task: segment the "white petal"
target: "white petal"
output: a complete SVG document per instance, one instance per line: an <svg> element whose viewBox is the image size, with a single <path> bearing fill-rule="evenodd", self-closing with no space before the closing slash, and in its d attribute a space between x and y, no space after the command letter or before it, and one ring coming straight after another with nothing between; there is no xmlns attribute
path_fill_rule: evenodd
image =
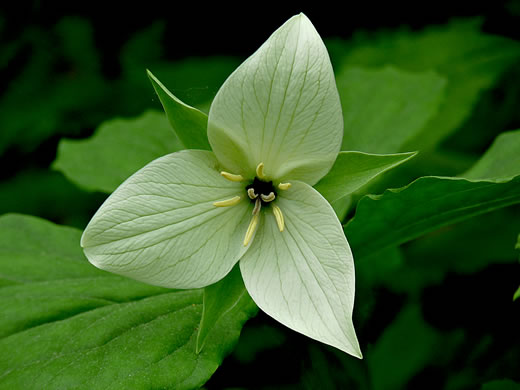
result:
<svg viewBox="0 0 520 390"><path fill-rule="evenodd" d="M292 18L281 27L249 58L228 78L215 97L210 110L208 122L208 139L219 161L230 170L254 177L255 167L262 161L265 165L264 173L270 178L298 180L314 184L329 171L339 151L343 132L343 122L340 102L328 53L317 31L305 15L301 14Z"/></svg>
<svg viewBox="0 0 520 390"><path fill-rule="evenodd" d="M294 181L292 187L286 191L281 191L276 201L283 213L285 221L285 230L280 232L272 214L266 213L252 245L240 261L240 266L246 287L252 298L261 309L278 321L292 329L357 357L362 357L352 321L355 285L353 257L339 221L330 205L316 190L304 183Z"/></svg>
<svg viewBox="0 0 520 390"><path fill-rule="evenodd" d="M245 195L244 184L226 180L219 173L216 159L212 152L187 150L168 155L153 161L125 181L106 201L91 220L83 235L81 244L89 261L99 268L152 284L173 288L195 288L207 286L223 278L239 259L244 250L242 242L251 215L251 205ZM232 207L215 207L212 203L232 198L238 195L242 196L242 201Z"/></svg>

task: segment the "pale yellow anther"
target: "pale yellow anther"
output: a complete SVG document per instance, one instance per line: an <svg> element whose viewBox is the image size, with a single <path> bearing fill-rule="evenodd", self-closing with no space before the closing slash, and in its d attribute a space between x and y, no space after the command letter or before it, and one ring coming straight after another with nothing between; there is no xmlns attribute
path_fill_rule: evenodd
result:
<svg viewBox="0 0 520 390"><path fill-rule="evenodd" d="M265 179L264 171L264 163L262 162L260 163L259 163L256 169L256 174L259 179Z"/></svg>
<svg viewBox="0 0 520 390"><path fill-rule="evenodd" d="M225 178L228 180L235 182L240 182L244 180L243 176L235 174L232 174L228 172L222 171L220 174Z"/></svg>
<svg viewBox="0 0 520 390"><path fill-rule="evenodd" d="M250 242L254 234L257 227L260 216L259 213L255 214L254 214L248 227L243 243L244 246L247 246Z"/></svg>
<svg viewBox="0 0 520 390"><path fill-rule="evenodd" d="M282 190L286 190L290 188L291 187L291 183L279 183L278 186L279 189Z"/></svg>
<svg viewBox="0 0 520 390"><path fill-rule="evenodd" d="M255 193L254 188L249 188L247 191L247 193L250 199L254 200L255 199L259 196Z"/></svg>
<svg viewBox="0 0 520 390"><path fill-rule="evenodd" d="M226 207L233 206L239 203L241 199L241 197L240 196L236 196L234 197L226 200L214 202L213 205L217 207Z"/></svg>
<svg viewBox="0 0 520 390"><path fill-rule="evenodd" d="M271 192L267 195L261 194L260 196L263 201L267 203L273 201L275 199L275 195L274 192Z"/></svg>
<svg viewBox="0 0 520 390"><path fill-rule="evenodd" d="M260 198L257 198L255 202L255 205L252 214L255 215L259 213L261 208L261 203Z"/></svg>
<svg viewBox="0 0 520 390"><path fill-rule="evenodd" d="M284 228L284 218L281 209L277 206L273 204L271 207L272 207L275 218L280 232L283 232Z"/></svg>

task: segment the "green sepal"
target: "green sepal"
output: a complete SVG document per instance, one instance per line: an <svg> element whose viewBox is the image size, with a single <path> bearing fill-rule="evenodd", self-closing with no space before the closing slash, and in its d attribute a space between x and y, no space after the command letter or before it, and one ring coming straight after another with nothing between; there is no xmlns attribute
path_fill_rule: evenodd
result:
<svg viewBox="0 0 520 390"><path fill-rule="evenodd" d="M150 70L147 71L148 76L162 104L171 125L173 129L184 146L188 149L194 149L211 150L208 140L207 133L207 124L208 116L199 110L184 103L176 97L154 76Z"/></svg>
<svg viewBox="0 0 520 390"><path fill-rule="evenodd" d="M204 288L203 299L203 311L197 336L196 347L196 353L199 354L204 347L208 335L214 328L220 319L232 310L238 310L242 312L250 318L256 315L258 308L247 292L237 264L226 277L214 284Z"/></svg>
<svg viewBox="0 0 520 390"><path fill-rule="evenodd" d="M372 154L354 151L346 152L342 150L339 154L330 172L317 183L315 187L330 203L334 202L354 192L381 174L407 161L415 156L416 152L393 154Z"/></svg>

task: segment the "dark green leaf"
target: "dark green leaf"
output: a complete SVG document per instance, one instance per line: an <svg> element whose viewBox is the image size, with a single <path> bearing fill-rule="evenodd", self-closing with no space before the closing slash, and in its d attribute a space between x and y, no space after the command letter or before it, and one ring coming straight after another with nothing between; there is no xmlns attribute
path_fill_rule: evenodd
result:
<svg viewBox="0 0 520 390"><path fill-rule="evenodd" d="M391 247L365 259L359 263L356 270L360 276L376 274L380 276L376 281L382 282L386 286L396 292L411 292L418 293L425 285L440 284L448 271L460 274L468 274L480 271L492 264L508 264L517 262L518 256L513 247L517 233L520 229L520 205L501 209L455 224L444 227L407 244L401 248ZM401 263L396 263L392 257L388 257L388 252L397 251L403 254Z"/></svg>
<svg viewBox="0 0 520 390"><path fill-rule="evenodd" d="M139 117L132 119L114 119L103 123L92 138L84 140L62 140L59 145L57 158L53 165L54 168L60 170L72 181L85 189L110 193L116 188L127 178L152 160L167 154L180 150L182 146L171 129L164 114L153 111L147 111Z"/></svg>
<svg viewBox="0 0 520 390"><path fill-rule="evenodd" d="M499 379L501 380L496 380L485 383L482 385L481 390L520 390L520 383L515 382L509 379Z"/></svg>
<svg viewBox="0 0 520 390"><path fill-rule="evenodd" d="M98 389L147 389L154 388L189 389L198 388L206 382L237 341L241 328L248 317L246 312L232 309L223 315L207 336L204 350L199 354L195 353L197 331L202 309L202 290L176 291L150 286L98 270L86 261L79 246L81 232L72 228L60 227L36 218L17 215L0 216L0 308L2 315L0 322L0 389L40 388L45 389L79 388Z"/></svg>
<svg viewBox="0 0 520 390"><path fill-rule="evenodd" d="M207 136L207 123L208 119L207 115L196 109L185 104L176 97L148 70L148 75L168 117L169 122L183 145L188 149L196 149L211 150Z"/></svg>
<svg viewBox="0 0 520 390"><path fill-rule="evenodd" d="M421 315L419 307L413 304L409 304L402 310L394 321L387 327L374 346L367 352L367 361L374 390L384 389L386 390L403 389L410 378L437 355L442 355L442 350L438 346L439 341L447 345L446 335L442 335L425 323Z"/></svg>
<svg viewBox="0 0 520 390"><path fill-rule="evenodd" d="M520 202L520 165L514 151L520 148L520 130L505 135L507 143L499 138L469 173L482 180L470 180L463 178L437 177L422 177L405 187L394 190L388 190L383 194L366 196L359 201L355 218L346 225L345 232L358 257L367 256L385 248L401 244L434 229L484 213ZM516 176L512 179L504 178L504 174L509 177Z"/></svg>
<svg viewBox="0 0 520 390"><path fill-rule="evenodd" d="M213 328L218 323L219 319L231 310L240 310L249 313L254 313L257 308L248 293L243 282L238 265L236 265L230 273L222 280L210 286L204 288L203 301L203 310L197 338L197 354L203 349L208 335Z"/></svg>
<svg viewBox="0 0 520 390"><path fill-rule="evenodd" d="M460 178L432 177L423 177L403 188L395 190L388 190L382 195L371 195L363 197L358 204L355 217L345 226L345 232L353 249L354 254L360 257L367 256L385 248L401 244L434 229L484 213L520 202L520 176L510 181L502 183L497 183L490 181L471 181Z"/></svg>

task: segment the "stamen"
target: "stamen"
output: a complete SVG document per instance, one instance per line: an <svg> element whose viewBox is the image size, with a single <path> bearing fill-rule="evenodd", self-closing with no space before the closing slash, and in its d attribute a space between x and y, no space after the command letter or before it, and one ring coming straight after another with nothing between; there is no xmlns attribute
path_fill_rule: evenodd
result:
<svg viewBox="0 0 520 390"><path fill-rule="evenodd" d="M252 200L256 199L259 196L255 193L254 188L250 187L247 191L249 198Z"/></svg>
<svg viewBox="0 0 520 390"><path fill-rule="evenodd" d="M273 204L272 206L273 212L274 215L280 232L282 232L284 229L284 218L281 209L277 206Z"/></svg>
<svg viewBox="0 0 520 390"><path fill-rule="evenodd" d="M225 178L228 180L235 182L240 182L244 180L243 176L235 174L232 174L228 172L222 171L220 174Z"/></svg>
<svg viewBox="0 0 520 390"><path fill-rule="evenodd" d="M264 163L262 162L260 163L259 163L256 169L256 174L259 179L265 179L265 176L263 171L264 167Z"/></svg>
<svg viewBox="0 0 520 390"><path fill-rule="evenodd" d="M214 202L213 205L217 207L226 207L233 206L239 203L241 199L241 197L240 196L236 196L234 197L226 200Z"/></svg>
<svg viewBox="0 0 520 390"><path fill-rule="evenodd" d="M255 202L255 205L252 214L255 215L259 213L261 208L261 203L260 198L257 198Z"/></svg>
<svg viewBox="0 0 520 390"><path fill-rule="evenodd" d="M271 192L267 195L261 194L260 196L263 201L267 203L273 201L275 199L275 195L274 192Z"/></svg>
<svg viewBox="0 0 520 390"><path fill-rule="evenodd" d="M252 218L246 233L243 243L244 246L247 246L251 240L258 224L259 218L259 213L255 214L254 214Z"/></svg>
<svg viewBox="0 0 520 390"><path fill-rule="evenodd" d="M286 190L290 188L291 187L291 183L279 183L278 186L279 189L282 190Z"/></svg>

